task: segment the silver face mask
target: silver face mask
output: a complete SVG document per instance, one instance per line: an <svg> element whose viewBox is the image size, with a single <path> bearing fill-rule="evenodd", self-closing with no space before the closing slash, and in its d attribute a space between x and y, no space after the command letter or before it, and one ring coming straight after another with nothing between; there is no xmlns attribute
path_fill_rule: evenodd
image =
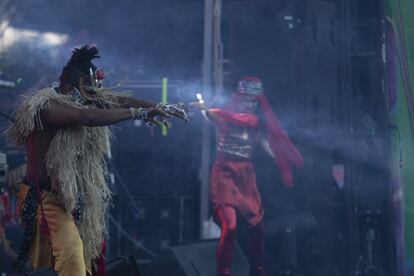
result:
<svg viewBox="0 0 414 276"><path fill-rule="evenodd" d="M102 82L104 78L104 73L103 69L99 68L95 70L95 72L94 73L91 67L90 69L89 80L89 84L85 84L83 79L80 80L79 89L81 96L87 100L92 102L96 102L97 100L97 96L102 88L103 86Z"/></svg>
<svg viewBox="0 0 414 276"><path fill-rule="evenodd" d="M92 91L96 93L101 89L102 89L104 76L104 72L102 68L97 68L94 73L91 67L90 70L89 77L90 85L86 85L85 87L88 91Z"/></svg>

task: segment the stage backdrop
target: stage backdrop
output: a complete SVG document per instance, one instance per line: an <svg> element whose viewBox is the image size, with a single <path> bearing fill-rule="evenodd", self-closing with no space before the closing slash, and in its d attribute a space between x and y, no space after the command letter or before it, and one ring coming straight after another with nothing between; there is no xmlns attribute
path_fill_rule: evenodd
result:
<svg viewBox="0 0 414 276"><path fill-rule="evenodd" d="M385 23L386 31L387 66L388 74L387 82L388 86L388 94L391 124L391 136L393 148L392 153L393 191L393 200L395 208L395 233L397 248L397 261L399 265L400 275L414 275L414 95L413 91L414 83L414 0L386 0L386 19Z"/></svg>

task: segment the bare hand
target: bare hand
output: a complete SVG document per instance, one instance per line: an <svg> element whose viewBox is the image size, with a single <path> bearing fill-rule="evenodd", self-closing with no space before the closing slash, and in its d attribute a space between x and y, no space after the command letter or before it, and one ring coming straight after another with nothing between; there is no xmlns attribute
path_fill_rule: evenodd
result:
<svg viewBox="0 0 414 276"><path fill-rule="evenodd" d="M152 127L154 126L161 127L171 128L171 123L165 119L163 120L158 119L160 118L148 118L150 119L145 119L144 122L146 122L147 126Z"/></svg>
<svg viewBox="0 0 414 276"><path fill-rule="evenodd" d="M161 109L157 107L150 107L148 108L142 108L134 109L136 108L131 108L131 112L133 112L133 116L135 119L142 120L149 126L155 126L162 127L164 126L168 128L171 126L169 122L167 120L168 117L172 117L168 113Z"/></svg>
<svg viewBox="0 0 414 276"><path fill-rule="evenodd" d="M167 120L168 117L172 117L170 114L161 109L157 107L153 107L148 113L148 118L144 120L147 124L149 126L153 126L164 127L162 126L169 128L171 127L171 123Z"/></svg>
<svg viewBox="0 0 414 276"><path fill-rule="evenodd" d="M161 109L157 107L150 107L152 108L148 108L148 116L149 118L153 118L159 116L166 118L167 117L172 117L168 113Z"/></svg>

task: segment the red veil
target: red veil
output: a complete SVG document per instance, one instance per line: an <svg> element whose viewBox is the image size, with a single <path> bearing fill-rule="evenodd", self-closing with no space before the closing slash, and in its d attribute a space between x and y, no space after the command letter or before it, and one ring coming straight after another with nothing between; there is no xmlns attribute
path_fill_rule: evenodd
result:
<svg viewBox="0 0 414 276"><path fill-rule="evenodd" d="M298 167L302 167L304 163L304 160L302 156L281 126L268 101L264 95L259 95L257 97L261 105L265 119L265 126L267 134L267 139L272 150L275 156L275 161L281 173L284 182L286 186L291 187L293 186L292 169L293 166Z"/></svg>

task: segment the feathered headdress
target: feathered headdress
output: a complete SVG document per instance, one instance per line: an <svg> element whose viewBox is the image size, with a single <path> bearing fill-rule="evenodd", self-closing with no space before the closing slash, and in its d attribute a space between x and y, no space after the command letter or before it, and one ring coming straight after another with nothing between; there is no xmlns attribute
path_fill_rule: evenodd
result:
<svg viewBox="0 0 414 276"><path fill-rule="evenodd" d="M91 63L92 59L99 58L100 58L98 49L94 46L85 45L80 48L76 48L72 51L72 55L68 63L75 66L76 65L84 63Z"/></svg>
<svg viewBox="0 0 414 276"><path fill-rule="evenodd" d="M62 88L66 85L70 85L79 88L79 80L81 76L87 81L89 76L91 68L94 73L97 68L91 61L96 58L100 58L98 49L94 46L85 45L79 48L75 48L72 52L72 55L65 67L63 67L62 73L60 77L60 87Z"/></svg>

